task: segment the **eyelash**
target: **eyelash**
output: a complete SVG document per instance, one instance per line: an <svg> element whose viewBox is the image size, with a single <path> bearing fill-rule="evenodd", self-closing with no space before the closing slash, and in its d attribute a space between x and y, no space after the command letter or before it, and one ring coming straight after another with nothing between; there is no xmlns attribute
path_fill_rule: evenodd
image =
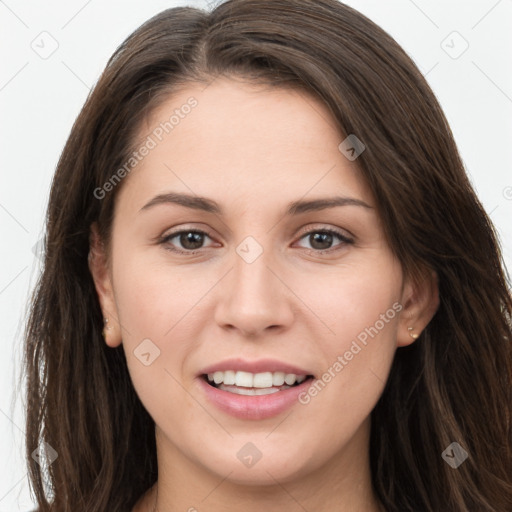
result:
<svg viewBox="0 0 512 512"><path fill-rule="evenodd" d="M325 250L307 249L305 250L309 253L313 253L316 255L334 252L344 245L354 244L354 241L337 230L330 228L325 228L323 229L315 229L305 232L300 236L299 240L316 233L327 233L338 237L342 243L337 246ZM203 235L213 239L208 232L198 229L186 229L171 233L161 238L158 242L163 245L165 249L175 253L191 256L200 253L203 249L191 250L181 250L170 246L169 241L184 233L193 233Z"/></svg>

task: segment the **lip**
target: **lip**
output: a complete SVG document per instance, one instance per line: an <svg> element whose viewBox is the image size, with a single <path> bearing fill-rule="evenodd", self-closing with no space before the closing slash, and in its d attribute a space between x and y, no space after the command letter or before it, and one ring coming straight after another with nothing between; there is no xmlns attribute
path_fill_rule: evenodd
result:
<svg viewBox="0 0 512 512"><path fill-rule="evenodd" d="M244 371L252 373L275 372L283 372L288 374L303 375L314 375L311 371L306 370L284 362L273 359L263 359L255 361L249 361L239 358L232 358L211 365L201 370L198 376L200 376L218 371L226 371L230 370L239 371Z"/></svg>
<svg viewBox="0 0 512 512"><path fill-rule="evenodd" d="M223 412L240 419L249 420L261 420L276 416L298 403L298 397L300 393L305 391L313 382L314 378L310 376L300 384L281 391L266 395L252 396L244 395L240 395L219 389L209 384L202 374L197 380L200 388L210 402ZM214 365L208 369L214 368L220 371L221 366Z"/></svg>

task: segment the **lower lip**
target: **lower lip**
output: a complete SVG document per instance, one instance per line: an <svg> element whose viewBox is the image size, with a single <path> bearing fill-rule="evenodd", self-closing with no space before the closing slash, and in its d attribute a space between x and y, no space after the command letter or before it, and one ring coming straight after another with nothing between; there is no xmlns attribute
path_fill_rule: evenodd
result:
<svg viewBox="0 0 512 512"><path fill-rule="evenodd" d="M203 377L199 377L200 385L209 400L222 411L235 417L247 420L260 420L276 416L291 407L293 404L298 402L298 395L309 387L314 378L310 377L300 384L284 390L270 394L256 396L240 395L219 389L208 384Z"/></svg>

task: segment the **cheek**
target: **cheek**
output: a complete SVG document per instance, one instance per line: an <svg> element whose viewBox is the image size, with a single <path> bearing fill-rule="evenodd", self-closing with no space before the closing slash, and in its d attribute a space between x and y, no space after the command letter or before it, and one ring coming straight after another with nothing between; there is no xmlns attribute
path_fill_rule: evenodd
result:
<svg viewBox="0 0 512 512"><path fill-rule="evenodd" d="M180 327L187 323L186 317L194 306L209 288L211 279L200 279L197 272L185 272L178 266L171 266L153 262L144 258L126 257L119 259L114 279L119 318L126 331L123 335L123 341L131 344L144 337L154 338L156 342L160 343L172 336L172 331L179 323Z"/></svg>
<svg viewBox="0 0 512 512"><path fill-rule="evenodd" d="M123 346L131 379L135 390L145 408L157 424L198 422L200 414L189 395L182 392L183 368L194 345L192 331L189 336L182 334L193 315L191 308L198 300L200 291L186 280L179 269L152 265L142 259L126 257L119 259L114 277L118 313L123 332Z"/></svg>
<svg viewBox="0 0 512 512"><path fill-rule="evenodd" d="M180 369L190 347L176 335L186 322L191 305L198 301L192 297L193 293L178 271L169 267L165 268L153 265L144 259L127 254L118 256L114 263L114 286L117 311L122 330L122 343L131 377L138 394L146 405L151 409L151 404L155 399L155 389L171 391L175 385L172 375L181 380Z"/></svg>
<svg viewBox="0 0 512 512"><path fill-rule="evenodd" d="M399 315L402 308L400 302L401 272L391 259L385 265L345 268L330 279L317 280L307 296L312 300L308 304L318 317L323 320L322 335L317 338L316 342L324 364L318 384L304 396L303 403L316 402L316 408L326 404L332 407L332 421L341 420L349 409L354 414L354 418L361 418L369 414L381 393L387 379L396 348L396 339Z"/></svg>
<svg viewBox="0 0 512 512"><path fill-rule="evenodd" d="M400 308L401 273L391 258L378 265L365 265L341 267L325 277L317 276L308 283L302 282L305 286L300 293L308 298L308 305L315 314L319 318L329 327L331 335L323 337L329 353L338 352L353 340L359 338L363 343L369 329L374 337L389 338L395 332Z"/></svg>

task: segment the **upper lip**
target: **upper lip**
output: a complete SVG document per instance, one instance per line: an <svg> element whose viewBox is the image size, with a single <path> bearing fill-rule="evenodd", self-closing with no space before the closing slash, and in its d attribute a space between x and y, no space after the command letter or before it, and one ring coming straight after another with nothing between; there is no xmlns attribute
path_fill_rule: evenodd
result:
<svg viewBox="0 0 512 512"><path fill-rule="evenodd" d="M262 359L251 361L238 358L231 358L208 366L201 370L200 375L213 373L217 371L226 371L230 370L239 371L244 371L252 373L277 372L283 372L287 374L304 375L313 375L309 371L294 365L274 359Z"/></svg>

